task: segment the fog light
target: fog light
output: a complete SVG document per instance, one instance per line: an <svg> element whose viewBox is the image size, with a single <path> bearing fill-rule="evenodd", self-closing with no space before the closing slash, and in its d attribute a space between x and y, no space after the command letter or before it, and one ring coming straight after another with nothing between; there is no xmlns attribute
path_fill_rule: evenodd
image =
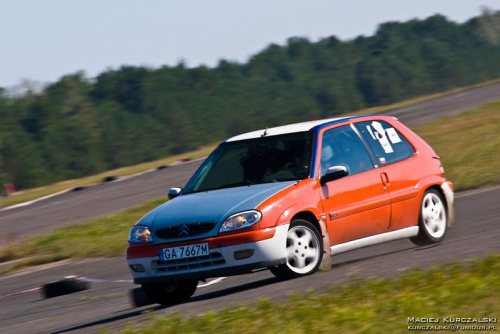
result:
<svg viewBox="0 0 500 334"><path fill-rule="evenodd" d="M236 251L234 253L234 258L237 260L245 259L250 257L253 255L254 251L253 249L246 249L248 250L244 250Z"/></svg>
<svg viewBox="0 0 500 334"><path fill-rule="evenodd" d="M145 269L143 265L141 264L134 264L130 265L131 269L136 272L145 272Z"/></svg>

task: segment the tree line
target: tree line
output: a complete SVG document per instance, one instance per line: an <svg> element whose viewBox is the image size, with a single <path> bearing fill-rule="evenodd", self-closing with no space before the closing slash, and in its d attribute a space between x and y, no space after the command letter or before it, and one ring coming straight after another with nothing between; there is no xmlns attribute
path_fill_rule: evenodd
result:
<svg viewBox="0 0 500 334"><path fill-rule="evenodd" d="M481 15L459 25L438 14L427 19L383 23L373 36L344 41L332 36L313 42L305 38L292 37L283 45L271 44L244 63L221 60L217 66L189 68L182 62L175 66L156 68L126 66L108 70L90 80L83 72L66 75L37 93L29 92L14 98L0 87L0 184L12 182L20 189L38 186L62 180L79 177L188 151L242 132L288 123L329 117L363 108L386 104L418 96L482 82L500 77L500 12L486 11Z"/></svg>

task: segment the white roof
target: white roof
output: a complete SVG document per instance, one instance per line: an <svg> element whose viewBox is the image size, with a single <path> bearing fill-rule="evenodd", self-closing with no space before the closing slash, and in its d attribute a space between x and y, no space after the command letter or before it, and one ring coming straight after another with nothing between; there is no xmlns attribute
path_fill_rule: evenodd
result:
<svg viewBox="0 0 500 334"><path fill-rule="evenodd" d="M348 119L351 117L342 117L340 118L334 118L297 123L281 126L249 132L232 137L226 140L227 142L232 141L244 140L249 139L258 138L263 136L265 131L266 131L265 137L291 133L302 132L308 131L318 125L344 119Z"/></svg>

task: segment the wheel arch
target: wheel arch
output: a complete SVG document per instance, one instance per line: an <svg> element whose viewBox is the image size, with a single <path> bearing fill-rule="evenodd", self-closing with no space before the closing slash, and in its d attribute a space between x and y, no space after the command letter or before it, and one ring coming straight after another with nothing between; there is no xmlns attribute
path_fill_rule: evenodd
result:
<svg viewBox="0 0 500 334"><path fill-rule="evenodd" d="M423 193L427 192L427 191L432 189L437 190L444 200L447 201L443 191L440 185L438 184L432 184L434 185L430 185L425 189L424 189Z"/></svg>
<svg viewBox="0 0 500 334"><path fill-rule="evenodd" d="M300 211L293 215L290 221L291 222L296 219L302 219L308 221L315 226L320 233L322 232L322 229L316 216L310 211Z"/></svg>
<svg viewBox="0 0 500 334"><path fill-rule="evenodd" d="M326 226L322 219L318 220L318 216L313 213L314 210L310 210L306 208L291 213L290 208L284 212L281 218L282 221L285 220L290 223L290 228L303 227L311 233L314 233L318 239L316 239L319 244L318 247L318 262L315 262L314 269L308 273L296 271L295 266L293 264L289 264L287 255L287 263L274 267L269 268L275 276L286 279L314 273L317 270L326 271L331 270L332 264L330 255L330 247L328 233L326 233ZM317 231L312 231L313 226ZM296 248L295 253L299 252ZM301 257L305 257L303 253ZM291 223L296 222L296 225ZM300 247L300 242L298 244Z"/></svg>
<svg viewBox="0 0 500 334"><path fill-rule="evenodd" d="M302 219L307 221L311 223L319 232L321 236L323 245L323 254L319 268L319 270L324 271L329 271L332 267L332 263L330 255L330 248L331 246L326 226L325 222L322 220L318 220L316 214L315 216L313 212L306 210L295 213L292 217L291 221L298 219Z"/></svg>
<svg viewBox="0 0 500 334"><path fill-rule="evenodd" d="M427 187L423 190L422 197L429 190L433 189L437 191L441 196L445 203L446 211L448 218L447 226L449 227L452 226L455 220L455 216L453 192L447 182L443 182L442 184L432 184Z"/></svg>

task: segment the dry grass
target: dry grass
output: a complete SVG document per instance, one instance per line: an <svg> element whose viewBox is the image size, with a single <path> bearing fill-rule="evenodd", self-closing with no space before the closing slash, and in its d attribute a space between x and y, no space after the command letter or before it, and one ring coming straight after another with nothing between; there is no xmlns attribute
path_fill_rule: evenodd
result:
<svg viewBox="0 0 500 334"><path fill-rule="evenodd" d="M309 291L303 294L291 296L286 304L272 302L267 299L261 299L258 303L230 305L220 311L211 311L188 317L173 312L169 316L161 315L151 316L148 322L143 322L127 326L121 333L254 333L378 333L408 333L414 332L409 326L427 325L446 326L444 318L470 317L479 318L498 318L500 310L500 281L498 275L500 268L500 256L495 255L486 258L442 266L427 270L413 269L396 279L383 279L377 278L367 279L353 278L351 283L345 285L333 287L326 291ZM439 318L439 323L413 323L407 318ZM495 326L498 331L498 323L450 324L455 325ZM472 333L479 332L462 328L455 328L457 332ZM482 331L490 333L496 330Z"/></svg>
<svg viewBox="0 0 500 334"><path fill-rule="evenodd" d="M454 184L456 189L467 189L487 184L500 183L500 102L496 102L473 109L456 116L443 118L414 128L412 129L430 144L441 158L446 171L446 175Z"/></svg>

